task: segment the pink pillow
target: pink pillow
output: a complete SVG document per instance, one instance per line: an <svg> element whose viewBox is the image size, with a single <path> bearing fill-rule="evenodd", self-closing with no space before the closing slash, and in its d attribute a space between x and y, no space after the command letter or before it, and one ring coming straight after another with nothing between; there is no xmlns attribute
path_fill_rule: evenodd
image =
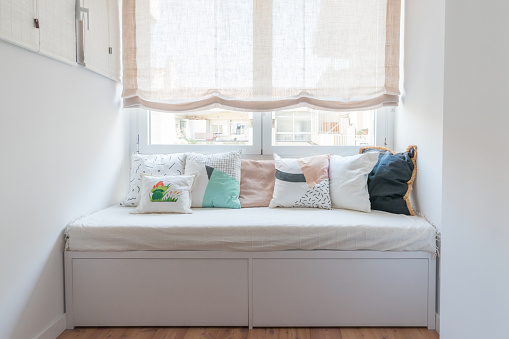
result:
<svg viewBox="0 0 509 339"><path fill-rule="evenodd" d="M274 160L252 160L242 159L241 164L241 169L240 192L239 198L242 208L251 207L268 207L273 195L275 180L275 164Z"/></svg>

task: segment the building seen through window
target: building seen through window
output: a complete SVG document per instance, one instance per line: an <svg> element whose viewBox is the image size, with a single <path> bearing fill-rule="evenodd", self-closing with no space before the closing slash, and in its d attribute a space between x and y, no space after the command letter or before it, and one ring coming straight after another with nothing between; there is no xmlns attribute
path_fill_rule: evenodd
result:
<svg viewBox="0 0 509 339"><path fill-rule="evenodd" d="M265 143L277 146L353 146L374 145L375 116L374 110L355 112L338 112L320 111L307 109L290 110L273 112L271 118L272 131L271 140L264 140ZM255 130L253 122L253 115L258 113L229 111L220 109L199 112L183 113L170 113L150 112L150 143L164 145L188 145L193 144L208 145L253 145L253 134L261 134L262 130Z"/></svg>

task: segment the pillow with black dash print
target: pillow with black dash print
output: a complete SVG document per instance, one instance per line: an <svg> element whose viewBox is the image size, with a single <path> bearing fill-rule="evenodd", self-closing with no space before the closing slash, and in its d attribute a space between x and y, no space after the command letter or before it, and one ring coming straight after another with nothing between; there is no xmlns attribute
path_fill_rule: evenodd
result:
<svg viewBox="0 0 509 339"><path fill-rule="evenodd" d="M185 166L186 153L177 153L173 154L155 154L151 155L133 154L131 158L131 173L129 190L124 200L120 205L127 206L138 206L140 199L141 184L140 175L143 174L154 176L170 176L183 175Z"/></svg>
<svg viewBox="0 0 509 339"><path fill-rule="evenodd" d="M274 153L276 173L276 179L274 188L273 197L269 205L270 208L281 207L306 207L327 209L331 209L331 201L329 193L329 154L296 159L284 159Z"/></svg>

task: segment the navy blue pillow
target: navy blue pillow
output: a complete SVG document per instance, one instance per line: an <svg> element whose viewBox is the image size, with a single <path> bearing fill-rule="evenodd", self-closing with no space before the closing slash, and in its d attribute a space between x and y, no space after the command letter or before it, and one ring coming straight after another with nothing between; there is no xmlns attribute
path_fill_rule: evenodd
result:
<svg viewBox="0 0 509 339"><path fill-rule="evenodd" d="M360 153L364 153L374 151L380 152L378 161L371 172L368 176L368 189L370 197L371 209L400 214L415 215L410 202L409 195L413 187L417 168L416 166L417 146L409 146L406 152L400 153L394 153L390 150L382 147L368 147L360 149Z"/></svg>

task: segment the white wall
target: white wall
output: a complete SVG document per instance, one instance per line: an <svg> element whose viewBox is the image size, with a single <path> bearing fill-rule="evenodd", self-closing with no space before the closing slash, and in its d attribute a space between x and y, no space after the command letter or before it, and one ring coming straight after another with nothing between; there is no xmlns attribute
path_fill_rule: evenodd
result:
<svg viewBox="0 0 509 339"><path fill-rule="evenodd" d="M446 0L445 49L445 72L443 178L441 339L495 338L509 338L507 322L509 318L509 223L507 218L509 183L509 132L509 2L496 0Z"/></svg>
<svg viewBox="0 0 509 339"><path fill-rule="evenodd" d="M412 202L415 208L440 229L442 216L442 198L441 194L442 182L442 145L443 123L443 90L444 68L444 34L445 6L443 0L430 0L426 1L406 1L404 5L404 32L402 36L404 47L404 56L402 94L402 103L396 112L395 127L395 151L402 152L410 145L417 145L418 149L417 165L418 169Z"/></svg>
<svg viewBox="0 0 509 339"><path fill-rule="evenodd" d="M411 196L413 207L440 230L442 219L442 157L443 127L444 51L445 19L445 5L443 0L429 0L427 1L403 1L403 11L404 15L402 37L403 44L402 77L402 103L396 112L395 123L395 151L402 152L410 145L417 145L417 176L414 185L414 190ZM438 257L437 264L437 313L440 313L440 295L441 263Z"/></svg>
<svg viewBox="0 0 509 339"><path fill-rule="evenodd" d="M128 177L128 120L120 108L120 85L86 70L66 65L0 41L0 144L2 148L0 204L0 338L34 338L64 314L63 257L63 230L69 221L79 216L118 202L127 189Z"/></svg>

